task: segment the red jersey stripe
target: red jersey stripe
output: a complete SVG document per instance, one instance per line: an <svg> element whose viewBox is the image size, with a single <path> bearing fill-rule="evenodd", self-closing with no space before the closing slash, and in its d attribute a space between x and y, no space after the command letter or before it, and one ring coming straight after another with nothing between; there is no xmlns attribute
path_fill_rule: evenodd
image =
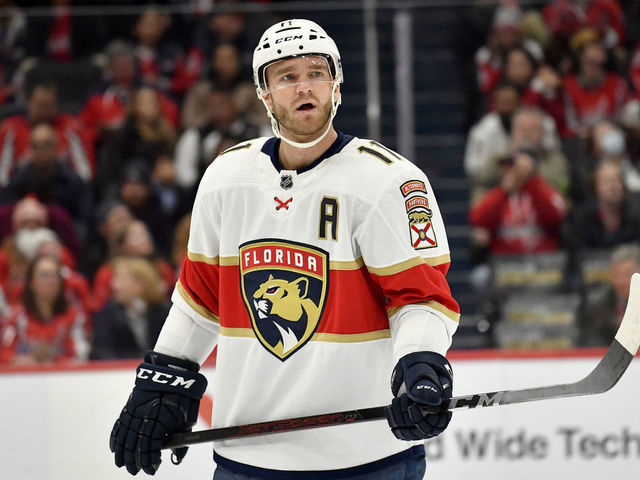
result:
<svg viewBox="0 0 640 480"><path fill-rule="evenodd" d="M373 274L364 266L354 269L335 269L330 271L329 292L321 322L316 330L316 334L357 335L389 329L388 316L393 314L396 309L406 304L420 304L429 306L455 321L459 319L459 306L452 297L443 273L448 264L431 267L422 261L404 270L393 267L375 270L389 274ZM196 262L187 257L180 276L180 284L195 306L196 311L211 313L205 317L219 316L222 327L226 329L251 329L251 321L241 293L238 266L226 262L222 265L211 262ZM407 285L419 285L407 290Z"/></svg>
<svg viewBox="0 0 640 480"><path fill-rule="evenodd" d="M217 321L220 309L218 304L219 294L219 272L220 266L216 264L194 261L187 257L184 262L181 270L177 287L184 299L199 313L212 320Z"/></svg>

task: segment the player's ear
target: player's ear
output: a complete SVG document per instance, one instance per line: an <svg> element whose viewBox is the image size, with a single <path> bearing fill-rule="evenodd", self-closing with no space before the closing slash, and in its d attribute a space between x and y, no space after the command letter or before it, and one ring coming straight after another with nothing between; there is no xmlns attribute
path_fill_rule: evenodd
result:
<svg viewBox="0 0 640 480"><path fill-rule="evenodd" d="M334 94L336 101L341 97L340 87L340 83L336 82L335 85L335 87L331 87L335 89L335 94Z"/></svg>
<svg viewBox="0 0 640 480"><path fill-rule="evenodd" d="M263 99L269 110L269 111L273 111L273 106L272 97L270 93L268 93L263 95Z"/></svg>

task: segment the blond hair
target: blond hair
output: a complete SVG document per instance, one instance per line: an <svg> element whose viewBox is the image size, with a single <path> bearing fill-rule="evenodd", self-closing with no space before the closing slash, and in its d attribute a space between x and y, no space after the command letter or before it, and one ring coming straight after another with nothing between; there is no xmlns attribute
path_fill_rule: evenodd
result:
<svg viewBox="0 0 640 480"><path fill-rule="evenodd" d="M143 284L143 300L148 304L159 303L163 302L166 298L165 288L162 277L152 262L142 257L115 257L111 263L114 270L119 267L123 267L137 280Z"/></svg>

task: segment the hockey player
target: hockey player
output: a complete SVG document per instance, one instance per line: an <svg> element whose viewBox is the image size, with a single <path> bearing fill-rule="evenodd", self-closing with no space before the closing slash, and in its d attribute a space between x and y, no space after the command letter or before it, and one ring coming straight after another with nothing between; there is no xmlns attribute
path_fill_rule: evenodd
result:
<svg viewBox="0 0 640 480"><path fill-rule="evenodd" d="M156 345L138 368L135 387L113 429L110 441L116 464L135 474L140 470L153 475L161 461L160 447L167 434L190 429L196 423L199 401L208 383L198 367L218 344L213 425L219 427L387 404L388 422L371 422L214 442L215 480L278 478L420 479L425 471L423 439L440 434L449 423L451 413L425 414L420 406L437 406L452 393L452 370L445 356L458 323L459 310L445 279L450 260L443 220L427 177L409 161L375 141L355 138L335 130L332 121L340 104L341 62L337 47L320 26L305 19L280 22L265 31L253 55L253 74L258 94L271 119L275 137L249 140L226 150L205 170L193 208L188 254L172 297L173 305ZM188 448L176 449L173 460L180 462Z"/></svg>

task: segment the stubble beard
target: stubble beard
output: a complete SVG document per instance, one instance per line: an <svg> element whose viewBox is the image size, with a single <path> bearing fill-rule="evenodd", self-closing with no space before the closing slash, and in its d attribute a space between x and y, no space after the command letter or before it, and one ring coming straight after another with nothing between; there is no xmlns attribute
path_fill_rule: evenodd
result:
<svg viewBox="0 0 640 480"><path fill-rule="evenodd" d="M275 104L275 116L281 128L285 129L292 134L305 137L313 135L322 131L330 120L332 111L332 103L330 99L323 105L316 107L321 109L321 114L319 120L301 122L297 122L291 118L287 109L281 105Z"/></svg>

